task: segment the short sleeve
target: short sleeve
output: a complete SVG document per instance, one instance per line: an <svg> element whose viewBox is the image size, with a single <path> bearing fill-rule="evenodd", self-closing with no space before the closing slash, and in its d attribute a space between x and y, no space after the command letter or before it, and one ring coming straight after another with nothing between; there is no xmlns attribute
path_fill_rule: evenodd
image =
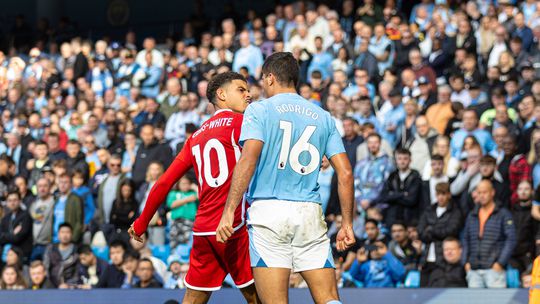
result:
<svg viewBox="0 0 540 304"><path fill-rule="evenodd" d="M241 131L240 140L239 142L242 147L244 142L251 139L259 140L265 143L264 132L264 123L265 111L264 106L259 102L249 105L244 114Z"/></svg>
<svg viewBox="0 0 540 304"><path fill-rule="evenodd" d="M342 139L338 131L337 130L334 120L331 118L329 118L330 122L329 123L330 134L326 145L326 150L325 154L329 160L332 156L333 156L340 153L344 153L346 151L345 150Z"/></svg>

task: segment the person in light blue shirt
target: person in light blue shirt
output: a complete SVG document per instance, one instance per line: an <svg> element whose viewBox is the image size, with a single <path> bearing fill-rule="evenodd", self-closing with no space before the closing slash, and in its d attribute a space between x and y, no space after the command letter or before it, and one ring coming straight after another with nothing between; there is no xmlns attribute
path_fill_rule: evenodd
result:
<svg viewBox="0 0 540 304"><path fill-rule="evenodd" d="M311 82L311 75L313 71L318 71L322 74L322 79L325 80L331 77L333 71L332 66L333 57L329 54L323 51L323 41L321 37L315 37L314 43L316 51L313 55L313 57L308 68L307 74L308 76L308 82Z"/></svg>
<svg viewBox="0 0 540 304"><path fill-rule="evenodd" d="M401 94L398 89L393 89L389 95L390 99L390 103L392 107L389 111L385 113L380 126L382 138L386 140L394 149L398 142L400 134L404 124L406 114L403 106Z"/></svg>
<svg viewBox="0 0 540 304"><path fill-rule="evenodd" d="M296 94L299 72L298 64L291 53L277 52L268 57L262 68L262 83L267 99L250 105L245 112L240 139L243 151L234 171L232 184L222 217L216 232L217 242L226 242L234 232L232 227L235 211L247 190L246 198L250 204L247 221L250 243L250 255L254 278L257 282L258 295L262 302L287 303L288 280L290 271L299 272L311 288L318 291L313 293L315 303L339 303L332 253L321 206L321 198L317 181L323 155L329 159L336 172L343 220L336 239L337 249L343 251L354 244L355 239L352 227L354 195L352 169L334 121L329 113Z"/></svg>
<svg viewBox="0 0 540 304"><path fill-rule="evenodd" d="M496 149L496 144L493 139L490 133L482 129L478 129L478 120L476 112L472 109L467 109L463 114L463 127L455 132L452 137L450 144L451 156L457 158L461 155L462 147L466 137L470 135L474 136L479 143L482 149L484 154L489 153L495 149Z"/></svg>
<svg viewBox="0 0 540 304"><path fill-rule="evenodd" d="M259 77L261 67L263 63L263 56L261 51L258 47L251 45L249 38L249 34L246 30L239 35L239 40L241 48L236 51L233 61L233 65L232 68L234 72L239 72L242 67L247 67L249 74L257 78Z"/></svg>

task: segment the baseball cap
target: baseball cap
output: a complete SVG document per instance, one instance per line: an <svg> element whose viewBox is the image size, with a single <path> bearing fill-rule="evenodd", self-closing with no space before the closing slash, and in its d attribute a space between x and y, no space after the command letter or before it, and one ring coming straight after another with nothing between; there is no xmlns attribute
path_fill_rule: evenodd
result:
<svg viewBox="0 0 540 304"><path fill-rule="evenodd" d="M121 47L120 43L119 43L115 41L116 42L112 42L111 45L111 49L116 50L120 49Z"/></svg>
<svg viewBox="0 0 540 304"><path fill-rule="evenodd" d="M106 57L104 56L105 55L99 54L95 56L95 61L106 61Z"/></svg>
<svg viewBox="0 0 540 304"><path fill-rule="evenodd" d="M420 76L422 77L419 77L417 81L418 82L418 86L419 85L429 84L429 80L424 76Z"/></svg>

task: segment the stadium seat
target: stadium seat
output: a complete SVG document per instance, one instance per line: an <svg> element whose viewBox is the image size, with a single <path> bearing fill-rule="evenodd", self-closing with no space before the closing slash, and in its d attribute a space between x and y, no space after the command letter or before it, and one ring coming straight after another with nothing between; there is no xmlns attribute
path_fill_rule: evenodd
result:
<svg viewBox="0 0 540 304"><path fill-rule="evenodd" d="M152 254L153 256L160 259L161 260L165 263L167 263L167 258L169 257L170 253L170 246L168 245L149 245L150 250L151 248Z"/></svg>
<svg viewBox="0 0 540 304"><path fill-rule="evenodd" d="M349 272L343 272L342 275L342 279L345 281L352 282L357 288L361 288L365 286L363 284L362 282L357 280L353 278Z"/></svg>
<svg viewBox="0 0 540 304"><path fill-rule="evenodd" d="M416 270L412 270L410 271L409 271L405 279L404 286L406 288L419 288L420 286L420 272Z"/></svg>
<svg viewBox="0 0 540 304"><path fill-rule="evenodd" d="M10 248L11 248L11 244L7 244L3 247L2 256L1 254L1 259L3 263L6 263L7 259L7 254Z"/></svg>
<svg viewBox="0 0 540 304"><path fill-rule="evenodd" d="M191 245L189 244L180 244L173 250L171 250L171 255L174 254L180 257L181 260L187 262L189 261L189 257L191 249Z"/></svg>
<svg viewBox="0 0 540 304"><path fill-rule="evenodd" d="M518 270L509 265L508 264L506 271L507 287L510 288L519 288L520 286L520 275Z"/></svg>
<svg viewBox="0 0 540 304"><path fill-rule="evenodd" d="M102 259L106 261L109 261L109 247L107 246L103 247L99 246L93 246L91 247L93 252L96 256L97 257Z"/></svg>

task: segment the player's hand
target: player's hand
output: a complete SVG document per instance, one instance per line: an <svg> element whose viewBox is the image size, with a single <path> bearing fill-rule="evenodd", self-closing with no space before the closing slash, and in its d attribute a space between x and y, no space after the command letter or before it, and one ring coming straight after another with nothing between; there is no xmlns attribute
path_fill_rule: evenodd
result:
<svg viewBox="0 0 540 304"><path fill-rule="evenodd" d="M343 225L339 231L336 238L336 247L338 251L344 251L354 245L356 241L355 238L352 228L352 226L348 226Z"/></svg>
<svg viewBox="0 0 540 304"><path fill-rule="evenodd" d="M128 234L131 236L129 237L141 243L143 242L143 240L141 236L137 235L134 229L133 228L133 223L128 230Z"/></svg>
<svg viewBox="0 0 540 304"><path fill-rule="evenodd" d="M224 243L231 237L234 232L234 230L232 226L233 222L232 217L229 216L225 214L223 214L223 215L216 231L216 238L217 242Z"/></svg>

